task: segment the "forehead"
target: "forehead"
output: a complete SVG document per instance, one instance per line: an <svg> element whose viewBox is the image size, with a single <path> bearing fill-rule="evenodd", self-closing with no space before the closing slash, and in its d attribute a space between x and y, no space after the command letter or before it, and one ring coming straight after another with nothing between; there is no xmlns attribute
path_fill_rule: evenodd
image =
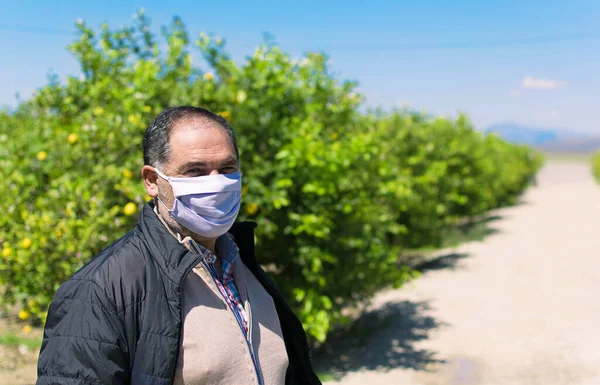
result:
<svg viewBox="0 0 600 385"><path fill-rule="evenodd" d="M194 161L211 162L235 156L235 152L229 137L223 128L219 127L217 123L195 120L185 120L176 124L171 131L169 139L170 152L169 162L170 164Z"/></svg>

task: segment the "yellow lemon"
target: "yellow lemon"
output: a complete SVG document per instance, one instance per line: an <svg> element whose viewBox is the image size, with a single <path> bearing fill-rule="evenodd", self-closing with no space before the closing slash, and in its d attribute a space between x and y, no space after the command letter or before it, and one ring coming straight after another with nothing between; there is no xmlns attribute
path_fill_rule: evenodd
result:
<svg viewBox="0 0 600 385"><path fill-rule="evenodd" d="M145 197L145 201L147 202L153 199L154 198L148 195Z"/></svg>
<svg viewBox="0 0 600 385"><path fill-rule="evenodd" d="M2 255L3 257L7 257L11 255L12 253L12 248L8 247L2 249Z"/></svg>
<svg viewBox="0 0 600 385"><path fill-rule="evenodd" d="M136 126L143 127L144 123L143 125L142 117L140 113L136 113L136 114L129 115L128 118L129 123Z"/></svg>
<svg viewBox="0 0 600 385"><path fill-rule="evenodd" d="M123 170L123 177L127 179L132 179L133 175L131 171L126 169L127 170Z"/></svg>
<svg viewBox="0 0 600 385"><path fill-rule="evenodd" d="M74 133L70 133L67 139L70 144L75 144L78 140L78 134Z"/></svg>
<svg viewBox="0 0 600 385"><path fill-rule="evenodd" d="M29 325L25 325L23 328L23 332L27 334L31 333L32 329L33 328Z"/></svg>
<svg viewBox="0 0 600 385"><path fill-rule="evenodd" d="M212 81L214 78L214 74L210 72L208 72L203 75L203 78L208 81Z"/></svg>
<svg viewBox="0 0 600 385"><path fill-rule="evenodd" d="M144 106L143 109L143 111L147 113L151 112L151 110L152 110L150 106Z"/></svg>
<svg viewBox="0 0 600 385"><path fill-rule="evenodd" d="M128 202L124 207L123 211L125 215L130 216L134 215L136 213L137 209L137 207L135 203L131 202Z"/></svg>
<svg viewBox="0 0 600 385"><path fill-rule="evenodd" d="M246 212L251 215L253 215L257 213L258 209L258 205L255 203L251 203L246 206Z"/></svg>
<svg viewBox="0 0 600 385"><path fill-rule="evenodd" d="M229 122L231 122L231 113L228 111L222 111L217 114L221 116Z"/></svg>
<svg viewBox="0 0 600 385"><path fill-rule="evenodd" d="M23 309L19 311L18 314L19 319L24 320L28 320L26 319L30 318L30 314L29 311Z"/></svg>
<svg viewBox="0 0 600 385"><path fill-rule="evenodd" d="M24 249L26 249L30 248L32 244L32 240L30 238L26 238L22 240L21 244Z"/></svg>
<svg viewBox="0 0 600 385"><path fill-rule="evenodd" d="M241 90L239 91L238 91L236 99L238 103L245 103L243 102L247 99L247 95L245 91Z"/></svg>
<svg viewBox="0 0 600 385"><path fill-rule="evenodd" d="M47 157L47 152L43 151L41 151L36 155L38 156L36 156L38 160L42 161L46 159Z"/></svg>
<svg viewBox="0 0 600 385"><path fill-rule="evenodd" d="M97 116L99 116L103 114L104 113L104 109L102 107L98 106L93 109L93 114Z"/></svg>
<svg viewBox="0 0 600 385"><path fill-rule="evenodd" d="M245 196L246 195L248 191L248 187L244 185L242 188L241 192L242 196Z"/></svg>

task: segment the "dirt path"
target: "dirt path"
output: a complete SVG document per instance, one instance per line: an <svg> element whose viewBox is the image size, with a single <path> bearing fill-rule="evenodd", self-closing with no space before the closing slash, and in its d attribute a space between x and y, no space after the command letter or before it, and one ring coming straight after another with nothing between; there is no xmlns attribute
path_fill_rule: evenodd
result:
<svg viewBox="0 0 600 385"><path fill-rule="evenodd" d="M337 348L333 360L318 363L321 369L340 368L344 375L339 383L343 385L377 385L381 384L450 385L596 385L600 384L600 187L594 183L587 163L549 163L540 173L537 186L526 194L522 205L499 211L500 218L489 225L498 231L480 243L465 244L426 268L422 277L398 290L383 292L378 297L362 328L374 327L376 331L359 341L350 341Z"/></svg>
<svg viewBox="0 0 600 385"><path fill-rule="evenodd" d="M0 318L0 335L5 339L9 335L32 342L28 344L21 343L15 344L0 344L0 385L28 385L35 384L37 368L36 364L39 353L36 341L41 341L43 332L41 328L35 328L27 332L23 331L23 324L18 323L13 320L9 321L5 319ZM36 347L28 346L26 345L36 345Z"/></svg>

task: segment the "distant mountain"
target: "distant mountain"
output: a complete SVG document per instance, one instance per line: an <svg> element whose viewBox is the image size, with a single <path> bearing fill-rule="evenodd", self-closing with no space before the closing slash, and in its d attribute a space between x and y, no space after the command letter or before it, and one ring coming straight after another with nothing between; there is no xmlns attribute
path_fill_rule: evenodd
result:
<svg viewBox="0 0 600 385"><path fill-rule="evenodd" d="M509 122L503 122L491 126L484 130L486 132L494 132L507 141L514 143L528 145L545 151L560 152L591 152L600 149L600 137L559 128L540 128L523 126Z"/></svg>

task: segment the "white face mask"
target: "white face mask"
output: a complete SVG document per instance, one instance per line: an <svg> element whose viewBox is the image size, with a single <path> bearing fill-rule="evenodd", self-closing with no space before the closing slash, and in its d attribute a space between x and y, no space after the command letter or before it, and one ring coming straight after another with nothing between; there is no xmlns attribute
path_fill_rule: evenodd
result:
<svg viewBox="0 0 600 385"><path fill-rule="evenodd" d="M230 174L220 174L186 178L178 178L168 177L155 168L158 175L169 182L175 197L173 208L168 211L170 216L181 225L194 233L207 238L215 238L227 232L233 224L240 209L241 197L242 173L238 172Z"/></svg>

